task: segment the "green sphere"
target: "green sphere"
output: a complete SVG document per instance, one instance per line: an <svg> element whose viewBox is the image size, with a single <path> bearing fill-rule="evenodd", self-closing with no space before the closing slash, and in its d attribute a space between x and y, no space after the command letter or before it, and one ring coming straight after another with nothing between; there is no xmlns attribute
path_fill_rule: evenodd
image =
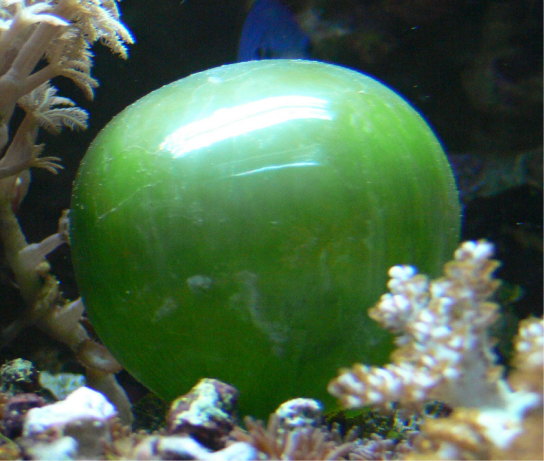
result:
<svg viewBox="0 0 544 461"><path fill-rule="evenodd" d="M460 211L453 175L440 144L422 117L397 94L372 78L336 65L301 60L268 60L226 65L184 78L147 95L115 117L93 142L83 161L75 183L71 214L71 240L77 281L92 324L107 347L134 377L167 400L186 393L201 377L222 379L240 389L240 413L264 417L289 397L313 397L333 406L325 388L339 368L357 362L384 364L392 348L390 336L369 319L366 312L386 289L387 271L393 264L415 264L421 271L436 275L459 243Z"/></svg>

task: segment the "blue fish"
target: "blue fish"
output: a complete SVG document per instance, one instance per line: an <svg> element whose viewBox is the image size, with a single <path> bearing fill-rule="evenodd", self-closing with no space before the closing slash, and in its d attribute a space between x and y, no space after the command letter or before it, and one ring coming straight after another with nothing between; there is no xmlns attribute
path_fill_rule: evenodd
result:
<svg viewBox="0 0 544 461"><path fill-rule="evenodd" d="M242 30L238 51L238 62L245 61L265 59L291 58L310 59L310 40L308 35L301 30L292 12L278 0L257 0L248 14Z"/></svg>

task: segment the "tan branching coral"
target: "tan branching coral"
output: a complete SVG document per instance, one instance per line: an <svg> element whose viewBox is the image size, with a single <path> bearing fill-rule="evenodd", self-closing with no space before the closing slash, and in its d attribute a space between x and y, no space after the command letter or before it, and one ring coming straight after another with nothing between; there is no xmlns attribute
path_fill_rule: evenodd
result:
<svg viewBox="0 0 544 461"><path fill-rule="evenodd" d="M70 302L65 300L45 258L48 253L67 241L65 217L61 218L59 232L39 243L29 245L15 215L19 204L26 194L30 180L29 167L41 167L55 173L60 167L58 157L40 157L44 146L36 144L40 127L56 135L64 128L86 129L88 114L67 98L58 96L57 91L50 83L51 78L62 76L69 78L91 99L98 83L90 74L92 66L91 45L99 40L122 57L126 57L125 44L133 42L130 32L120 22L116 0L0 0L0 149L3 153L0 163L0 235L5 251L5 258L27 307L17 320L2 331L2 343L6 344L14 338L20 329L30 324L35 324L54 338L66 344L82 357L88 357L88 383L108 393L115 402L122 417L130 418L128 401L113 377L112 370L119 370L118 364L104 348L90 346L89 336L79 322L83 309L81 301ZM18 126L10 126L16 106L26 114ZM93 350L101 356L93 360ZM9 138L9 132L15 132L13 139Z"/></svg>
<svg viewBox="0 0 544 461"><path fill-rule="evenodd" d="M390 270L389 293L385 294L368 314L386 328L399 335L396 340L398 348L392 355L392 363L382 368L354 365L352 369L342 370L339 377L330 383L328 390L350 409L370 405L386 407L393 402L417 408L430 399L442 400L455 409L448 418L428 420L423 424L417 447L421 454L444 459L455 459L500 457L507 453L511 457L518 457L509 451L526 433L526 421L536 415L540 418L539 440L542 440L542 374L544 331L542 319L530 319L521 323L519 334L515 341L516 352L513 363L516 370L507 380L493 350L494 343L487 330L496 318L499 306L490 300L501 282L492 276L499 263L491 258L494 248L486 241L464 242L455 253L455 259L444 266L444 277L431 281L408 266L395 266Z"/></svg>

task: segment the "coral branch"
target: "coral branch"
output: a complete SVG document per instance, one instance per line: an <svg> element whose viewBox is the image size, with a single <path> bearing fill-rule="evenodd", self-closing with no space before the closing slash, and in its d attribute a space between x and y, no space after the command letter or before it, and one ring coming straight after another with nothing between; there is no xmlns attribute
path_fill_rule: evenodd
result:
<svg viewBox="0 0 544 461"><path fill-rule="evenodd" d="M51 274L46 255L67 241L65 217L61 221L59 232L38 243L28 244L15 214L27 191L30 180L29 167L42 167L55 174L61 167L58 157L42 156L43 146L36 143L40 127L56 135L65 127L72 129L86 129L88 114L67 98L57 96L57 91L50 83L50 79L59 76L67 77L80 87L88 98L93 98L93 90L99 83L91 76L92 60L91 46L99 40L123 58L127 57L125 45L133 42L130 32L120 23L116 0L0 0L0 151L4 154L0 161L0 238L3 244L5 257L25 304L25 308L17 319L2 331L2 343L7 344L26 326L33 324L72 349L82 360L88 371L88 380L104 391L117 406L120 415L126 422L130 421L130 403L113 375L120 367L106 349L92 341L80 322L84 307L80 300L69 302L63 298L57 279ZM17 127L9 126L15 134L10 142L8 129L16 104L27 113ZM40 60L45 64L40 70L35 70Z"/></svg>
<svg viewBox="0 0 544 461"><path fill-rule="evenodd" d="M428 421L425 426L429 441L448 443L434 446L434 453L444 450L439 456L446 456L446 452L455 459L465 459L466 449L476 456L483 456L481 451L473 451L467 447L486 444L486 457L494 449L506 450L523 431L524 420L527 416L541 410L544 331L542 320L533 319L522 322L516 344L517 353L514 361L517 371L510 380L506 379L493 349L494 341L489 337L488 329L497 317L498 305L490 300L501 283L492 276L499 263L491 258L494 248L486 241L464 242L455 253L455 259L444 266L444 277L433 281L417 273L413 267L397 266L390 270L389 293L384 295L375 307L369 311L369 315L389 330L399 334L396 340L397 349L392 354L392 363L382 368L354 365L352 369L341 370L340 376L330 383L329 392L340 399L344 407L355 408L370 405L385 407L394 402L419 407L429 399L442 400L455 409L448 421ZM468 445L463 431L480 440ZM448 437L443 436L448 430L452 431Z"/></svg>

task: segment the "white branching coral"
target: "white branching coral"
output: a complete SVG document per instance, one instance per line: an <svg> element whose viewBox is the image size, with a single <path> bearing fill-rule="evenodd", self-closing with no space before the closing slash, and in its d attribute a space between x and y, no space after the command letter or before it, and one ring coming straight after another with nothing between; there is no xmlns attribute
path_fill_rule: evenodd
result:
<svg viewBox="0 0 544 461"><path fill-rule="evenodd" d="M91 46L98 40L123 58L127 58L126 45L133 42L131 34L121 22L116 0L0 0L0 150L3 154L0 160L0 233L6 260L26 305L25 311L10 325L1 332L0 345L9 343L24 326L34 324L75 351L87 370L87 383L105 392L116 405L120 415L127 422L130 418L129 403L112 374L120 366L105 349L92 341L80 323L83 306L80 300L69 302L63 298L57 279L50 273L50 266L44 257L67 240L63 230L39 243L29 245L15 215L19 204L25 196L30 180L29 168L40 167L55 173L62 168L57 157L40 157L44 146L37 143L39 129L43 128L56 135L65 127L72 129L86 129L88 114L69 99L57 95L57 90L49 83L52 78L62 76L70 79L91 99L98 82L91 76L92 60ZM10 125L17 106L26 113L18 126Z"/></svg>
<svg viewBox="0 0 544 461"><path fill-rule="evenodd" d="M30 94L56 76L64 76L71 79L83 90L87 97L92 98L94 89L98 83L91 77L92 55L90 48L98 39L114 52L126 57L125 43L132 43L133 39L130 33L120 22L116 2L112 0L45 0L41 1L25 0L0 0L0 105L0 150L8 144L8 132L7 127L17 104L24 105ZM17 149L9 148L0 162L0 168L23 163L29 159L28 149ZM9 193L14 180L2 184L4 194ZM35 72L37 63L44 59L47 64ZM21 125L18 131L30 129ZM83 111L74 109L80 116ZM48 91L42 91L43 95L48 96Z"/></svg>
<svg viewBox="0 0 544 461"><path fill-rule="evenodd" d="M356 364L350 369L341 370L340 375L329 384L329 392L338 398L346 408L356 408L369 405L386 407L395 402L416 408L429 399L442 400L455 409L450 418L427 423L427 448L432 445L434 452L444 458L464 459L467 450L474 455L483 456L481 452L468 448L468 433L475 440L474 447L506 450L524 431L524 421L529 415L542 410L542 381L544 330L542 319L530 319L521 323L519 335L515 341L516 354L513 365L518 369L508 381L493 350L494 342L487 330L497 317L499 306L490 300L501 282L492 276L499 263L492 259L493 247L488 241L464 242L455 253L454 260L444 266L444 277L431 281L411 267L397 266L390 270L389 293L382 296L377 305L369 311L369 315L389 330L399 335L396 339L397 348L392 355L392 363L380 368ZM521 373L524 379L513 378ZM437 441L432 435L440 434Z"/></svg>
<svg viewBox="0 0 544 461"><path fill-rule="evenodd" d="M20 98L19 104L25 111L37 124L53 134L60 134L61 128L65 126L74 129L85 129L87 125L88 114L82 109L75 107L75 103L68 98L56 96L57 89L46 82L28 94Z"/></svg>

